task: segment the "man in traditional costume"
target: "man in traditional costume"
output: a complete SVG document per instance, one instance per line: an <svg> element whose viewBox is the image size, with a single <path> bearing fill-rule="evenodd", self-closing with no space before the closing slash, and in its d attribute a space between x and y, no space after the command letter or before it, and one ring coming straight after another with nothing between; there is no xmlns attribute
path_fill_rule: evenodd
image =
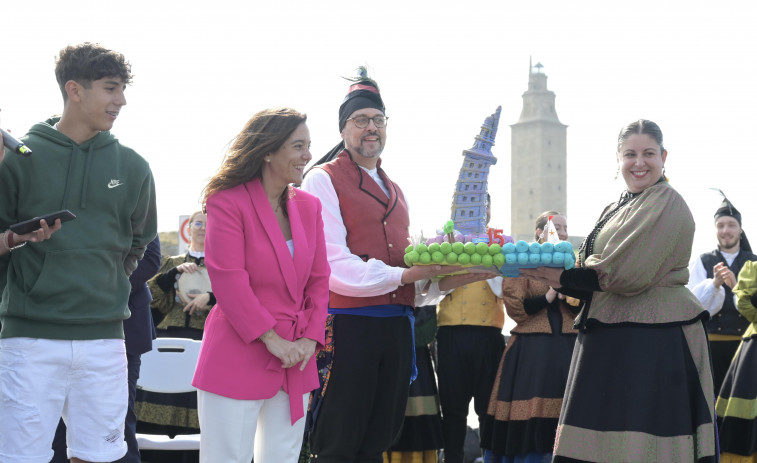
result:
<svg viewBox="0 0 757 463"><path fill-rule="evenodd" d="M474 408L479 418L479 430L482 427L498 368L505 346L505 340L502 334L505 320L505 314L502 296L502 277L496 277L487 281L462 286L446 296L438 305L437 324L439 328L437 334L437 371L440 399L443 418L444 451L445 463L463 463L465 441L467 433L467 420L471 398L474 400ZM491 216L490 198L487 193L487 225Z"/></svg>
<svg viewBox="0 0 757 463"><path fill-rule="evenodd" d="M714 216L718 246L715 250L693 259L689 266L690 277L687 287L692 291L711 315L711 320L706 324L712 352L714 392L719 392L729 366L749 322L739 313L735 306L732 291L737 282L737 276L745 262L757 260L741 227L741 214L725 196Z"/></svg>
<svg viewBox="0 0 757 463"><path fill-rule="evenodd" d="M382 452L388 449L399 432L404 418L410 381L414 374L413 306L437 302L444 293L439 287L449 290L454 286L489 278L489 274L465 274L447 278L429 286L426 279L449 272L438 265L406 267L403 260L408 241L410 223L406 199L400 187L390 179L381 167L380 156L385 145L387 118L377 84L363 73L353 83L339 110L339 127L343 141L322 158L303 180L302 189L316 195L322 201L324 227L329 263L331 268L329 315L326 325L327 346L318 356L318 367L322 377L322 388L313 393L308 426L311 431L310 450L311 462L382 462Z"/></svg>

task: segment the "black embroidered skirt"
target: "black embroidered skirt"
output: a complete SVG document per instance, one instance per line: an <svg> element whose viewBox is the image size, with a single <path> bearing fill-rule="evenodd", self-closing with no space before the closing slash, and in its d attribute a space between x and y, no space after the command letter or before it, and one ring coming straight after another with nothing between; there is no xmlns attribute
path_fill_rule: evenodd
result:
<svg viewBox="0 0 757 463"><path fill-rule="evenodd" d="M701 321L683 325L596 325L588 332L579 334L575 347L556 438L554 462L717 462L711 365L706 334Z"/></svg>

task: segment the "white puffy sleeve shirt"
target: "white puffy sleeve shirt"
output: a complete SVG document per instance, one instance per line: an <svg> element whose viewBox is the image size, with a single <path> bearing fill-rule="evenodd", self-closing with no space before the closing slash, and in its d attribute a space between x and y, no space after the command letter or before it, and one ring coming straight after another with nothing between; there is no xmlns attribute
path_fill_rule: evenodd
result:
<svg viewBox="0 0 757 463"><path fill-rule="evenodd" d="M302 189L318 197L322 204L323 223L328 259L331 269L331 274L329 282L330 290L343 295L353 297L366 297L382 295L396 290L401 284L401 279L405 268L390 266L380 260L372 258L366 261L351 253L346 243L347 230L343 222L338 198L328 173L321 169L311 169L301 185ZM448 292L439 291L438 282L434 281L424 294L423 289L427 286L428 280L415 281L415 306L437 304ZM371 176L388 196L388 192L376 169L370 170L360 167Z"/></svg>

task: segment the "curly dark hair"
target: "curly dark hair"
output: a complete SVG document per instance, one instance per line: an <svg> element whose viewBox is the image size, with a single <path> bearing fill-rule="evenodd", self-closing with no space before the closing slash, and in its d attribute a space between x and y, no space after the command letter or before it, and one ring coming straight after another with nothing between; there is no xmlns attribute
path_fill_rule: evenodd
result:
<svg viewBox="0 0 757 463"><path fill-rule="evenodd" d="M106 77L119 77L125 85L130 83L133 77L130 64L122 54L104 47L96 43L85 42L77 45L70 45L60 50L59 54L56 60L55 75L65 102L68 97L65 88L66 82L73 80L89 89L93 81Z"/></svg>

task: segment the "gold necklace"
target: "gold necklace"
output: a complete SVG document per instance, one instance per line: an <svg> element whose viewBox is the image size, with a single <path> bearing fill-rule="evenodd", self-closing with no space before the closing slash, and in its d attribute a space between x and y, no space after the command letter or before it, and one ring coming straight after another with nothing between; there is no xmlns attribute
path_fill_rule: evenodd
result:
<svg viewBox="0 0 757 463"><path fill-rule="evenodd" d="M274 213L278 213L281 207L281 203L279 202L277 202L275 208L274 206L271 202L271 207L273 208L274 212ZM270 199L269 202L270 204Z"/></svg>

